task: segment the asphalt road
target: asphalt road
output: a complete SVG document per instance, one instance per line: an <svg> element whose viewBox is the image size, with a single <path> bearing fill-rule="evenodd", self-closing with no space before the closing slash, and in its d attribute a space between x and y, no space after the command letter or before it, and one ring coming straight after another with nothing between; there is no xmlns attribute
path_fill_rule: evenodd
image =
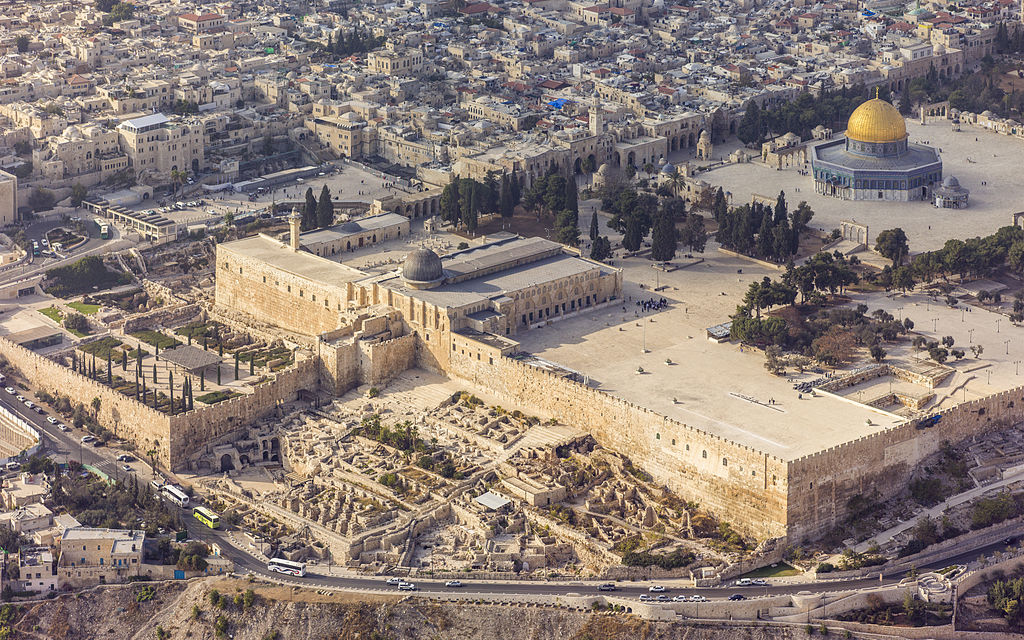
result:
<svg viewBox="0 0 1024 640"><path fill-rule="evenodd" d="M218 544L223 556L234 562L236 574L252 573L270 578L318 588L343 588L361 590L397 591L397 587L385 584L386 576L366 577L335 576L319 573L320 566L310 565L303 579L268 571L265 564L232 544L224 531L211 530L192 518L185 508L183 516L190 538ZM115 448L84 445L79 441L86 431L73 429L66 434L17 400L15 396L0 390L0 402L35 426L43 436L44 446L57 460L77 460L98 468L114 478L125 474L115 457L123 452ZM895 583L908 576L906 571L884 573L880 581L877 574L870 578L775 585L764 587L746 587L726 586L713 588L671 587L666 584L666 594L670 596L699 594L709 599L722 599L738 592L749 598L796 593L806 591L818 593L849 590ZM583 581L572 583L557 581L492 582L460 578L464 586L456 591L482 594L581 595L598 593L597 585L608 581ZM980 557L1008 548L1002 542L968 550L957 551L932 562L917 567L918 571L936 570L954 564L966 564ZM635 597L649 593L648 587L658 581L617 582L616 596ZM415 578L414 582L421 592L434 593L453 592L457 589L444 587L444 581ZM150 481L153 477L147 462L138 459L129 464L140 480ZM18 392L35 402L35 396L29 391Z"/></svg>

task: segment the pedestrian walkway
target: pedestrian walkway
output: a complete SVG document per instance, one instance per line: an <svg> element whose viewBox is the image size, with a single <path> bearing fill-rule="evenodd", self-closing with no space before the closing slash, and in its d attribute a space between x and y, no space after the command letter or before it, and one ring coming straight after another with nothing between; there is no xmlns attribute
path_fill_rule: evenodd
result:
<svg viewBox="0 0 1024 640"><path fill-rule="evenodd" d="M996 491L1015 482L1024 481L1024 468L1015 472L996 482L985 486L975 488L953 496L913 518L884 531L869 539L854 546L854 550L861 553L865 552L873 543L882 544L890 540L895 536L914 526L920 518L927 517L934 519L940 517L946 509L971 501L987 493Z"/></svg>

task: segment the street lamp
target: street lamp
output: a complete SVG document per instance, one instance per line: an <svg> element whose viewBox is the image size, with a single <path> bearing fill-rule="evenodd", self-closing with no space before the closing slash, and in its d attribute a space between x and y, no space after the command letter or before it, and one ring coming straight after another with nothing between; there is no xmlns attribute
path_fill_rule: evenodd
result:
<svg viewBox="0 0 1024 640"><path fill-rule="evenodd" d="M973 333L975 330L976 329L972 328L968 330L969 336L969 343L973 343Z"/></svg>
<svg viewBox="0 0 1024 640"><path fill-rule="evenodd" d="M1008 346L1011 341L1011 339L1008 339L1004 341L1005 349L1005 354L1009 355L1008 354Z"/></svg>
<svg viewBox="0 0 1024 640"><path fill-rule="evenodd" d="M996 319L996 325L997 333L1001 332L1000 331L1000 327L1001 317L1000 319Z"/></svg>

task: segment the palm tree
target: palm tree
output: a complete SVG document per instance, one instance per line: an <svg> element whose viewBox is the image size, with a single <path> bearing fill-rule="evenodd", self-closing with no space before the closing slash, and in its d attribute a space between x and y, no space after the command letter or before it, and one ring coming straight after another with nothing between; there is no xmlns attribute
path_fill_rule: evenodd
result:
<svg viewBox="0 0 1024 640"><path fill-rule="evenodd" d="M683 174L676 169L669 175L668 184L674 195L678 197L682 189L685 185L685 178Z"/></svg>
<svg viewBox="0 0 1024 640"><path fill-rule="evenodd" d="M645 164L644 162L643 168L644 172L650 175L654 173L654 169L655 169L654 165L650 162L646 162Z"/></svg>
<svg viewBox="0 0 1024 640"><path fill-rule="evenodd" d="M188 176L187 171L175 169L171 169L170 178L172 182L175 186L175 194L182 184L187 180Z"/></svg>

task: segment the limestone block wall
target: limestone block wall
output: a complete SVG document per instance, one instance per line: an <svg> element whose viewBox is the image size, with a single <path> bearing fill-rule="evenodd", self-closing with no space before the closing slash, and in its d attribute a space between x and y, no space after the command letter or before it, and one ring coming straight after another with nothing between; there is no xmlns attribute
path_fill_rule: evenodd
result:
<svg viewBox="0 0 1024 640"><path fill-rule="evenodd" d="M170 448L167 464L172 468L180 467L190 455L201 449L206 443L233 431L243 428L276 408L280 403L295 400L300 389L316 389L318 376L318 365L314 359L309 358L299 361L289 369L278 373L273 378L255 387L252 393L169 417Z"/></svg>
<svg viewBox="0 0 1024 640"><path fill-rule="evenodd" d="M6 339L0 337L0 353L19 369L32 385L38 389L53 393L58 392L88 406L94 397L100 399L98 418L100 423L111 430L116 436L130 440L142 453L156 447L158 460L165 464L170 463L170 424L168 416L83 375L77 373Z"/></svg>
<svg viewBox="0 0 1024 640"><path fill-rule="evenodd" d="M218 306L245 311L259 321L302 334L314 335L337 328L341 324L340 315L347 307L348 288L344 283L339 286L325 285L271 266L267 262L236 253L219 244L217 252L215 299ZM328 259L322 259L334 266Z"/></svg>
<svg viewBox="0 0 1024 640"><path fill-rule="evenodd" d="M360 377L363 382L374 386L385 384L396 376L413 366L415 362L417 337L413 334L409 334L378 343L360 343Z"/></svg>
<svg viewBox="0 0 1024 640"><path fill-rule="evenodd" d="M938 450L943 441L959 442L989 430L998 429L1024 421L1024 386L988 397L957 405L932 416L908 422L790 462L788 466L789 487L788 506L789 529L795 541L818 536L841 524L848 514L846 506L850 498L859 495L869 498L877 494L881 500L889 499L906 486L915 467L925 458Z"/></svg>
<svg viewBox="0 0 1024 640"><path fill-rule="evenodd" d="M198 304L188 304L182 306L158 309L134 315L125 319L120 327L121 333L126 334L162 325L168 327L176 327L191 322L205 319L205 313L202 306Z"/></svg>
<svg viewBox="0 0 1024 640"><path fill-rule="evenodd" d="M493 363L453 353L449 355L449 374L485 388L512 404L528 407L591 433L602 445L629 455L634 463L687 499L697 502L748 535L764 538L785 536L787 532L787 465L780 459L681 423L606 393L506 357L496 358Z"/></svg>

